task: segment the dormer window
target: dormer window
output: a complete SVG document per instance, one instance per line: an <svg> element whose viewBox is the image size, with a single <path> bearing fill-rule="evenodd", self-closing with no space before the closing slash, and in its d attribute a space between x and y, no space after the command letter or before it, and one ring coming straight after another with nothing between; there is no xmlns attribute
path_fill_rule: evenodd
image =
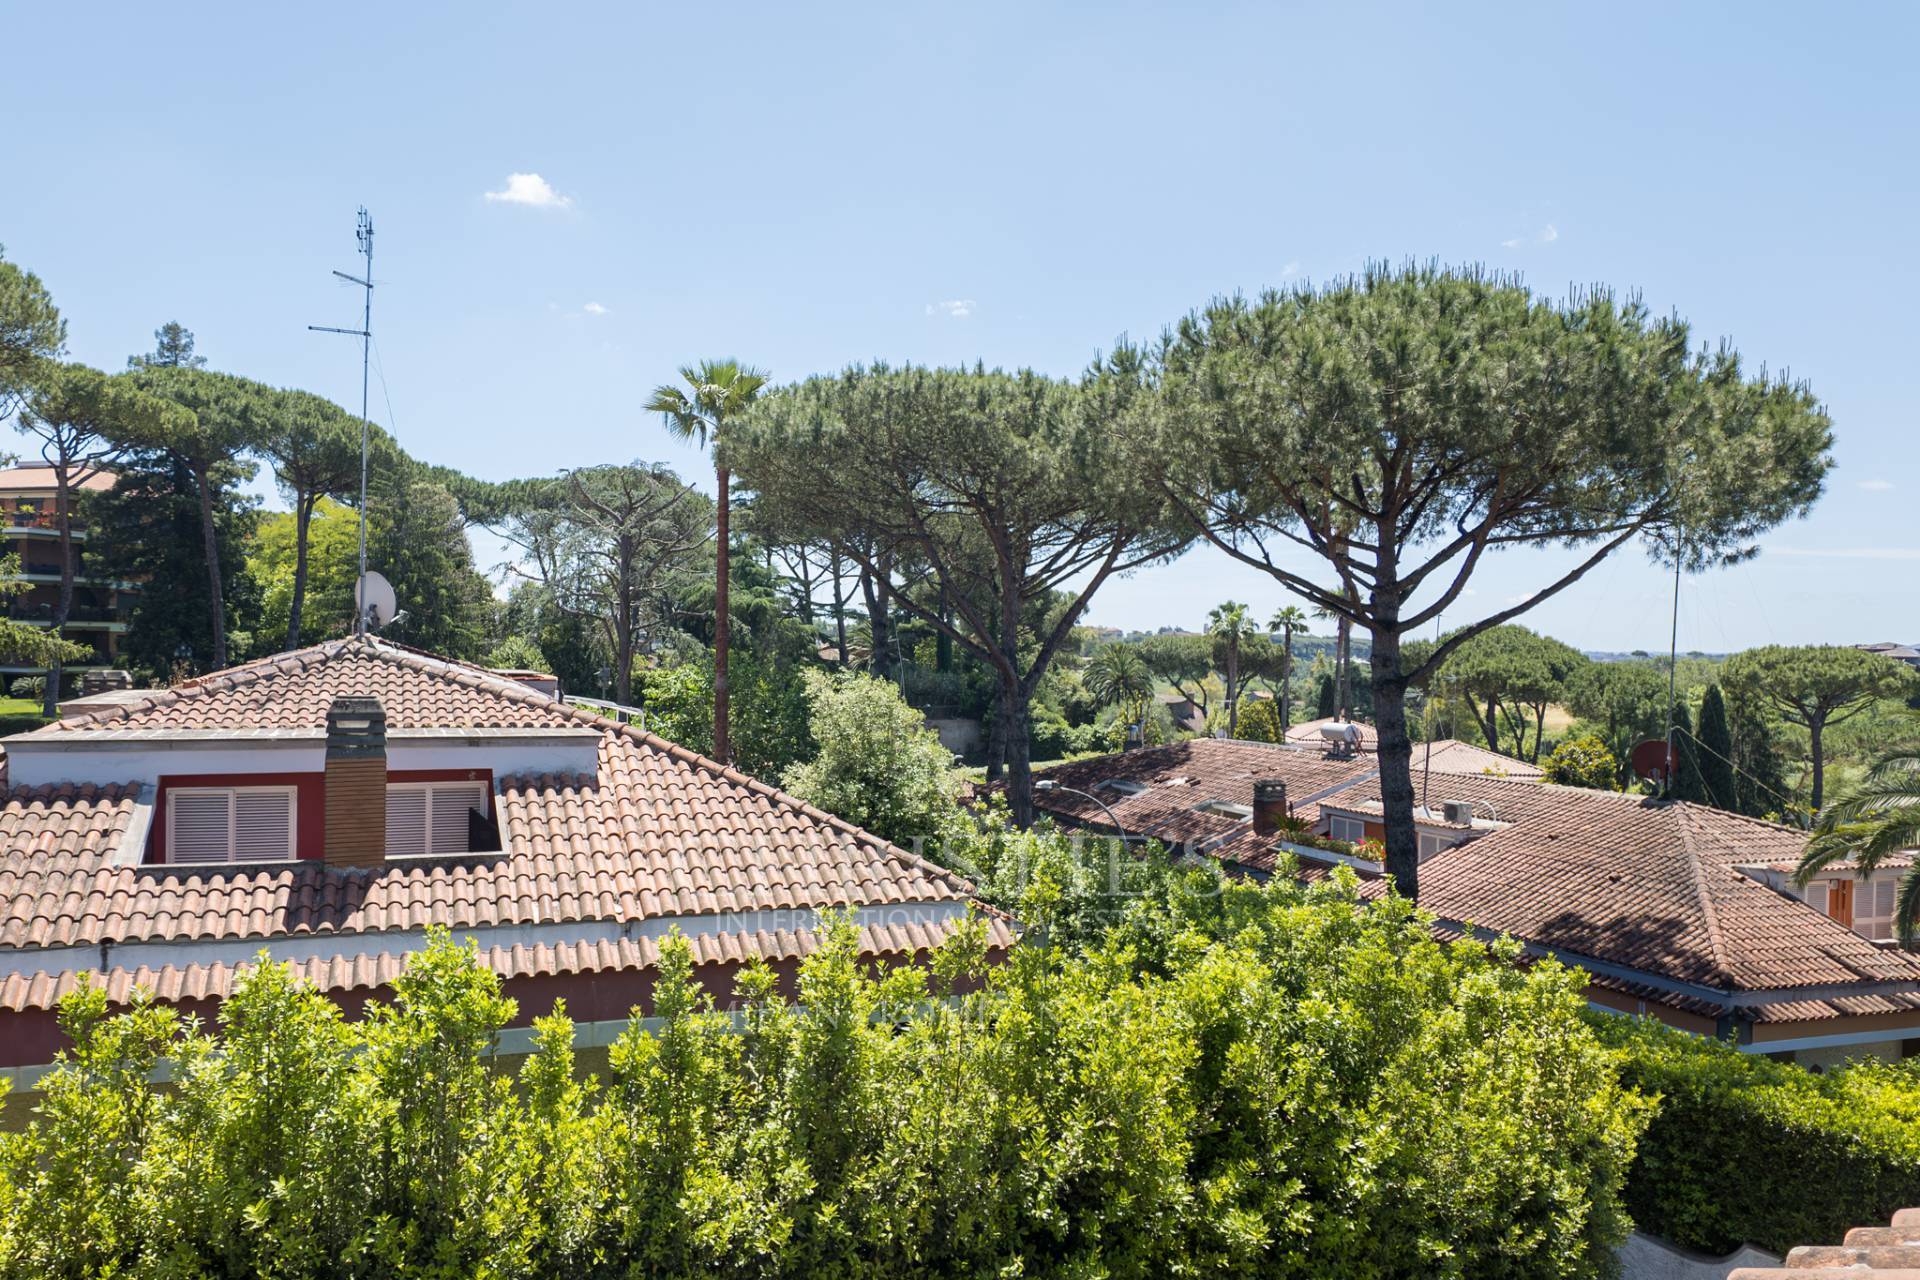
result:
<svg viewBox="0 0 1920 1280"><path fill-rule="evenodd" d="M419 783L389 783L386 795L386 836L385 851L387 858L465 853L471 851L469 813L476 811L485 819L488 809L488 787L482 782L427 782Z"/></svg>
<svg viewBox="0 0 1920 1280"><path fill-rule="evenodd" d="M296 788L288 786L212 788L171 788L167 794L167 849L169 862L192 864L279 861L293 859L297 801Z"/></svg>

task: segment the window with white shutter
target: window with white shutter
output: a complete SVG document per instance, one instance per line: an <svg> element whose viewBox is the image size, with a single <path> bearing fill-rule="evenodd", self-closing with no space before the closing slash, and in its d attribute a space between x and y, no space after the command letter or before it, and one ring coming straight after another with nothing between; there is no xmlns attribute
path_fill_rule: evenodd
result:
<svg viewBox="0 0 1920 1280"><path fill-rule="evenodd" d="M291 787L263 787L255 788L170 788L167 796L168 860L177 863L205 863L282 861L295 857L296 789Z"/></svg>
<svg viewBox="0 0 1920 1280"><path fill-rule="evenodd" d="M469 851L469 811L487 812L487 785L479 782L450 782L442 783L390 783L387 794L387 857L464 853Z"/></svg>

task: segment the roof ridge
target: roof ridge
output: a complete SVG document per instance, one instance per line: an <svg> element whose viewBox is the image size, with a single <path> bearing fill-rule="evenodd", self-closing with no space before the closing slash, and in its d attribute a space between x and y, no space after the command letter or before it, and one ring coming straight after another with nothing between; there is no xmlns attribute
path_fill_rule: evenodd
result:
<svg viewBox="0 0 1920 1280"><path fill-rule="evenodd" d="M1702 861L1689 828L1689 814L1683 809L1675 809L1676 827L1679 834L1695 889L1699 898L1709 945L1721 978L1729 982L1734 981L1732 965Z"/></svg>
<svg viewBox="0 0 1920 1280"><path fill-rule="evenodd" d="M352 644L352 637L267 655L236 666L206 673L176 686L150 691L152 695L137 702L108 707L66 720L61 720L33 732L37 734L67 732L109 723L205 694L251 684L275 674L286 674L291 664L304 664L312 655L329 660L338 651Z"/></svg>

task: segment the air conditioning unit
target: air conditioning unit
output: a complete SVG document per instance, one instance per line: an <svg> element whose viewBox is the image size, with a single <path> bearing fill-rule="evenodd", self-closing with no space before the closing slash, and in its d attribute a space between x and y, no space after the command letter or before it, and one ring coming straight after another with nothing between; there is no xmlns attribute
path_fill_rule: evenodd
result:
<svg viewBox="0 0 1920 1280"><path fill-rule="evenodd" d="M1445 822L1450 825L1471 825L1474 817L1473 807L1470 801L1450 800L1443 803L1442 812Z"/></svg>

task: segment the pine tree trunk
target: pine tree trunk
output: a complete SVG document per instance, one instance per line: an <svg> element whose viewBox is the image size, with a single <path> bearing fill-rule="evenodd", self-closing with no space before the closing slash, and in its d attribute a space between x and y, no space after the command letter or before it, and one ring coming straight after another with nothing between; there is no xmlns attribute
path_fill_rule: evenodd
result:
<svg viewBox="0 0 1920 1280"><path fill-rule="evenodd" d="M1810 751L1812 777L1811 788L1811 805L1814 813L1818 815L1823 803L1823 782L1824 774L1823 741L1824 719L1817 717L1809 717Z"/></svg>
<svg viewBox="0 0 1920 1280"><path fill-rule="evenodd" d="M1337 673L1336 714L1339 719L1350 721L1352 717L1351 676L1351 644L1352 622L1342 615L1337 621Z"/></svg>
<svg viewBox="0 0 1920 1280"><path fill-rule="evenodd" d="M221 670L227 666L227 644L224 629L224 608L220 567L210 479L204 467L194 467L194 473L198 489L204 547L208 562L209 580L209 610L213 633L213 651L212 670Z"/></svg>
<svg viewBox="0 0 1920 1280"><path fill-rule="evenodd" d="M837 651L837 665L842 669L846 669L848 665L845 601L846 597L843 588L843 574L837 548L833 551L832 579L833 583L833 604Z"/></svg>
<svg viewBox="0 0 1920 1280"><path fill-rule="evenodd" d="M1377 741L1376 752L1386 837L1386 868L1400 895L1415 899L1418 891L1418 834L1412 817L1415 795L1411 771L1412 745L1407 727L1405 707L1406 683L1400 672L1400 637L1389 625L1373 627L1370 661Z"/></svg>
<svg viewBox="0 0 1920 1280"><path fill-rule="evenodd" d="M1292 656L1292 628L1287 628L1284 632L1284 650L1282 658L1282 698L1280 712L1281 734L1283 741L1290 723L1291 697L1290 686Z"/></svg>
<svg viewBox="0 0 1920 1280"><path fill-rule="evenodd" d="M713 738L715 759L724 764L730 761L728 734L729 693L728 670L730 631L729 595L730 562L730 477L727 468L720 466L717 470L717 562L715 607L716 613L714 674L714 725ZM622 672L623 676L630 680L630 672Z"/></svg>
<svg viewBox="0 0 1920 1280"><path fill-rule="evenodd" d="M290 604L290 612L286 648L292 650L300 647L304 600L308 571L310 525L315 497L296 495L296 564Z"/></svg>

